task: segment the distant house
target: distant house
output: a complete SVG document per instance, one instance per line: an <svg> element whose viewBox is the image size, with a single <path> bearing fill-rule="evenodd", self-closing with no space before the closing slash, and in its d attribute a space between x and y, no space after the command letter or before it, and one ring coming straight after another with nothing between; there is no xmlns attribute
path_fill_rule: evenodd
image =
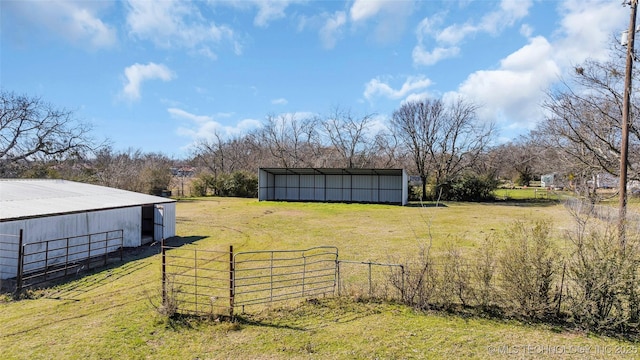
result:
<svg viewBox="0 0 640 360"><path fill-rule="evenodd" d="M66 266L66 264L105 254L123 247L136 247L152 241L175 236L175 200L106 187L63 180L0 180L0 280L15 277L20 255L19 236L22 232L22 250L30 252L32 257L26 261L30 266L23 271L38 271L53 266Z"/></svg>
<svg viewBox="0 0 640 360"><path fill-rule="evenodd" d="M565 182L563 177L556 173L548 173L550 174L545 174L541 176L541 187L555 189L561 188L565 187Z"/></svg>
<svg viewBox="0 0 640 360"><path fill-rule="evenodd" d="M598 188L615 188L619 187L620 180L619 177L614 176L608 173L600 173L595 176L596 186Z"/></svg>

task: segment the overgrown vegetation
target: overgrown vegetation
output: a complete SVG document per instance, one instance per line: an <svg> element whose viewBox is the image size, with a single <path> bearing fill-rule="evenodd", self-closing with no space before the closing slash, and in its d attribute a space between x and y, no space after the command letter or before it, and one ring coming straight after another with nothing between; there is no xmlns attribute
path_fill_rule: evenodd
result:
<svg viewBox="0 0 640 360"><path fill-rule="evenodd" d="M561 323L568 327L632 338L636 338L640 330L640 309L638 276L640 260L637 233L627 235L625 247L621 247L614 226L594 219L588 215L575 215L575 228L560 235L560 241L552 239L552 223L542 220L513 222L498 239L490 237L474 252L464 257L462 248L451 245L443 252L436 255L428 246L422 246L416 256L405 263L405 277L396 270L389 279L397 288L404 286L404 303L419 309L444 309L451 311L475 309L476 313L554 324ZM566 243L562 250L553 244Z"/></svg>
<svg viewBox="0 0 640 360"><path fill-rule="evenodd" d="M258 191L258 179L255 174L242 171L237 171L230 174L221 174L216 177L208 173L201 173L192 183L191 193L195 196L207 196L209 195L231 197L256 198Z"/></svg>

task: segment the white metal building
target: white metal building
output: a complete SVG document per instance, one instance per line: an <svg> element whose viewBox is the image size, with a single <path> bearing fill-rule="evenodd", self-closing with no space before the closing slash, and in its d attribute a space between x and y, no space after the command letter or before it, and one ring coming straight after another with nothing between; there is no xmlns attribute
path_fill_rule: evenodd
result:
<svg viewBox="0 0 640 360"><path fill-rule="evenodd" d="M53 239L66 239L73 238L74 246L83 246L90 249L91 234L118 232L121 244L125 247L136 247L154 240L175 236L175 200L112 188L63 180L10 180L0 180L0 279L5 279L15 276L15 270L17 265L19 233L23 232L22 240L23 246L34 246L43 248L50 245ZM67 256L66 261L79 260L87 251L79 251ZM40 252L42 257L52 256L46 248ZM114 250L104 248L102 252Z"/></svg>
<svg viewBox="0 0 640 360"><path fill-rule="evenodd" d="M322 168L260 168L259 173L259 200L329 202L385 203L406 205L408 200L408 177L404 169L344 169Z"/></svg>

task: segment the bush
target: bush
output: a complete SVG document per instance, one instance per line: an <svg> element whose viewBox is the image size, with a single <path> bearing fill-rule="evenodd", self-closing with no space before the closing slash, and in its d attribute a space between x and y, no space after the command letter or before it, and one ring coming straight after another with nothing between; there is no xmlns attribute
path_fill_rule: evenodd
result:
<svg viewBox="0 0 640 360"><path fill-rule="evenodd" d="M244 197L247 198L257 197L258 187L258 179L256 175L238 171L231 174L224 174L218 177L216 184L217 195L222 196Z"/></svg>
<svg viewBox="0 0 640 360"><path fill-rule="evenodd" d="M588 222L580 222L575 232L569 235L569 239L574 246L573 256L569 259L567 272L570 283L568 294L569 312L572 321L581 327L593 331L622 333L637 332L640 306L638 296L638 290L637 276L639 268L638 243L636 234L627 234L627 245L624 249L620 244L616 226L591 227L587 229ZM597 222L591 218L591 222Z"/></svg>
<svg viewBox="0 0 640 360"><path fill-rule="evenodd" d="M553 248L549 237L551 228L549 222L543 221L538 221L533 223L531 227L526 226L524 222L516 222L506 232L507 244L499 259L500 270L502 277L504 292L503 296L508 306L513 307L517 314L524 317L541 319L549 315L552 310L552 286L559 264L558 257Z"/></svg>
<svg viewBox="0 0 640 360"><path fill-rule="evenodd" d="M215 194L215 183L216 183L214 175L209 173L201 173L192 181L191 186L191 194L194 196L205 196L209 195L210 190Z"/></svg>
<svg viewBox="0 0 640 360"><path fill-rule="evenodd" d="M494 199L493 191L497 189L498 185L498 181L489 177L472 174L466 174L456 179L431 187L432 191L431 198L452 201L485 201Z"/></svg>

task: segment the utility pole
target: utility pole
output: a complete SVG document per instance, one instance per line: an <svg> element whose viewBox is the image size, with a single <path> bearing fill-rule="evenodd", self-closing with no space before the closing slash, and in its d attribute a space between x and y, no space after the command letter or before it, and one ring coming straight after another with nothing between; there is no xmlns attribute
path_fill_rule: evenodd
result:
<svg viewBox="0 0 640 360"><path fill-rule="evenodd" d="M619 239L623 250L626 244L626 220L627 190L626 192L627 180L628 152L629 122L630 110L630 101L632 86L632 74L634 57L634 43L635 35L637 6L638 0L630 0L629 4L631 8L630 22L627 34L627 49L624 90L623 108L621 132L620 167L619 206L619 223L618 227L619 233Z"/></svg>

